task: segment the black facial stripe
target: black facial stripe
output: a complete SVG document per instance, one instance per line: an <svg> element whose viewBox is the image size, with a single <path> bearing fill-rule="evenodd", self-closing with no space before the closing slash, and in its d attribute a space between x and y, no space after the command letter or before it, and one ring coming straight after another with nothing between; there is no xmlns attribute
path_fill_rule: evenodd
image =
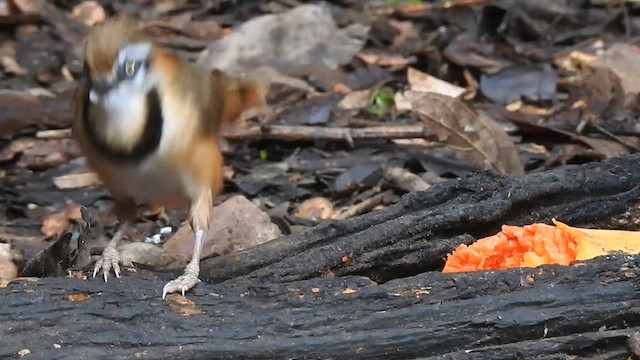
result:
<svg viewBox="0 0 640 360"><path fill-rule="evenodd" d="M157 89L153 88L147 95L147 114L142 135L135 145L131 150L125 150L114 147L105 141L100 135L96 128L96 123L92 121L89 114L90 101L88 91L85 95L83 110L83 120L89 141L93 143L99 153L109 159L113 161L128 163L133 163L141 161L154 152L159 146L162 134L163 121L162 110L159 96Z"/></svg>
<svg viewBox="0 0 640 360"><path fill-rule="evenodd" d="M83 76L85 80L87 83L89 90L92 86L92 79L89 66L86 60L83 63Z"/></svg>

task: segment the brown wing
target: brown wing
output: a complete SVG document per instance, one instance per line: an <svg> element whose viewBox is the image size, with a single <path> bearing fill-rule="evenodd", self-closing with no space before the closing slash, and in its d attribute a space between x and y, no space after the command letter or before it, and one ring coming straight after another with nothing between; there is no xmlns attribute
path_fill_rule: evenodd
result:
<svg viewBox="0 0 640 360"><path fill-rule="evenodd" d="M210 129L214 134L220 134L223 129L232 125L238 119L242 112L253 108L262 106L266 104L266 95L268 88L265 82L258 78L254 77L249 77L244 79L233 77L219 70L213 70L211 73L211 95L210 107L207 112L211 114L209 123Z"/></svg>

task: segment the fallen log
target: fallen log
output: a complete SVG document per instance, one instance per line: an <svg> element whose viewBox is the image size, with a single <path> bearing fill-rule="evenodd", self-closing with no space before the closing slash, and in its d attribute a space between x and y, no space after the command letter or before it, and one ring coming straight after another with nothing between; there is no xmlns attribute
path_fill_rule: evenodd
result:
<svg viewBox="0 0 640 360"><path fill-rule="evenodd" d="M277 239L232 256L225 256L204 260L202 266L206 281L253 279L275 282L301 280L322 276L364 275L380 282L399 277L442 269L446 255L461 243L468 244L479 238L494 234L499 231L502 224L523 225L536 222L551 223L552 218L573 226L638 230L640 224L640 153L599 162L569 166L551 171L518 177L508 177L489 172L477 173L458 180L436 184L425 191L408 193L396 204L385 209L344 221L329 221L306 232Z"/></svg>
<svg viewBox="0 0 640 360"><path fill-rule="evenodd" d="M104 282L98 278L86 280L51 277L32 282L16 282L0 292L0 357L13 358L21 351L29 350L31 359L132 359L460 359L496 359L533 358L556 359L578 358L623 359L630 355L627 345L629 337L640 328L640 256L616 255L569 267L545 266L534 269L513 269L505 271L451 274L428 272L378 285L364 277L349 276L329 279L318 278L284 284L252 281L223 284L200 284L184 299L171 295L169 300L161 300L161 288L171 277L142 270L138 274Z"/></svg>
<svg viewBox="0 0 640 360"><path fill-rule="evenodd" d="M406 195L395 206L352 219L325 223L300 234L283 237L237 254L204 260L202 282L184 298L175 294L161 301L161 288L175 273L142 270L108 281L51 277L30 281L16 280L0 291L0 357L14 357L20 353L39 359L92 357L96 358L259 359L489 359L538 358L550 359L587 358L621 359L632 356L640 329L640 255L615 254L567 266L552 266L454 274L439 273L445 254L461 243L497 232L502 223L520 225L537 221L548 222L552 216L570 225L637 229L640 188L640 154L514 178L504 177L485 172Z"/></svg>

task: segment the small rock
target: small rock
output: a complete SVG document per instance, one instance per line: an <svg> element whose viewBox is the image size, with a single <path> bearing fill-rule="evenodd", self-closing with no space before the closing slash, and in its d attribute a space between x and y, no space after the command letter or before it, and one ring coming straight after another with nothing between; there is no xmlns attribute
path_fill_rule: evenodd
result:
<svg viewBox="0 0 640 360"><path fill-rule="evenodd" d="M208 235L204 242L202 253L202 258L216 254L220 255L238 252L271 240L282 235L279 227L271 222L269 215L243 196L237 195L228 199L213 209ZM172 237L163 244L163 249L174 256L185 259L190 259L193 253L194 239L194 232L186 221Z"/></svg>
<svg viewBox="0 0 640 360"><path fill-rule="evenodd" d="M163 268L172 263L176 260L162 248L153 244L145 242L131 242L133 243L128 243L118 246L118 251L121 256L125 257L133 262L156 268Z"/></svg>

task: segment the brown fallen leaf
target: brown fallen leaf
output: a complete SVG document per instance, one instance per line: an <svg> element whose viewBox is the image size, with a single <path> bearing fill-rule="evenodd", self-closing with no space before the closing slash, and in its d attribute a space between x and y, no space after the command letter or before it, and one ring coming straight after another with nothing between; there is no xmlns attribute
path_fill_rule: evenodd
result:
<svg viewBox="0 0 640 360"><path fill-rule="evenodd" d="M299 206L297 211L296 216L301 218L314 220L327 219L331 218L334 212L333 204L329 199L322 197L314 197L306 200L302 202Z"/></svg>
<svg viewBox="0 0 640 360"><path fill-rule="evenodd" d="M92 26L97 23L101 22L106 19L106 14L104 8L96 1L84 1L72 8L71 14L72 18L81 22L88 26Z"/></svg>
<svg viewBox="0 0 640 360"><path fill-rule="evenodd" d="M403 44L410 39L414 39L418 38L418 32L413 22L409 21L399 21L392 19L389 20L389 25L398 30L399 34L394 37L393 42L393 46L399 46Z"/></svg>
<svg viewBox="0 0 640 360"><path fill-rule="evenodd" d="M68 227L71 219L76 220L81 219L81 213L80 211L81 205L70 200L61 211L49 215L44 220L41 227L41 231L47 239L58 235Z"/></svg>
<svg viewBox="0 0 640 360"><path fill-rule="evenodd" d="M352 294L356 292L357 291L350 288L347 288L342 291L342 294L349 295L347 294Z"/></svg>
<svg viewBox="0 0 640 360"><path fill-rule="evenodd" d="M348 94L341 99L337 104L338 108L345 110L357 110L366 108L369 103L373 89L365 89L363 90L355 91Z"/></svg>
<svg viewBox="0 0 640 360"><path fill-rule="evenodd" d="M583 52L582 51L574 50L568 54L554 59L554 64L559 67L569 72L579 72L583 68L591 63L596 59L596 55Z"/></svg>
<svg viewBox="0 0 640 360"><path fill-rule="evenodd" d="M362 51L356 54L356 57L369 64L376 65L389 68L390 71L396 71L406 67L410 64L415 62L415 57L405 57L398 54L393 54L382 52L375 52L369 50L365 51Z"/></svg>
<svg viewBox="0 0 640 360"><path fill-rule="evenodd" d="M14 261L14 257L13 253L11 249L11 245L7 243L0 243L0 280L5 281L9 281L15 279L18 275L18 269Z"/></svg>
<svg viewBox="0 0 640 360"><path fill-rule="evenodd" d="M462 95L466 91L465 88L460 87L437 78L410 66L407 71L407 76L408 82L412 91L427 92L432 92L442 94L456 98Z"/></svg>
<svg viewBox="0 0 640 360"><path fill-rule="evenodd" d="M403 110L411 110L418 114L423 121L437 134L439 140L451 146L454 151L462 158L472 161L486 169L493 169L507 175L520 175L525 172L517 150L513 142L504 129L494 120L481 112L477 113L461 101L446 95L413 91L407 91L402 94L406 101L399 103Z"/></svg>
<svg viewBox="0 0 640 360"><path fill-rule="evenodd" d="M623 144L612 140L597 138L581 135L568 131L538 123L528 120L519 113L515 112L511 112L505 109L501 114L519 128L527 132L542 134L546 133L560 135L569 140L576 141L588 146L604 158L608 158L628 154L630 150Z"/></svg>
<svg viewBox="0 0 640 360"><path fill-rule="evenodd" d="M636 75L640 70L640 63L636 60L640 54L640 47L634 44L615 44L591 61L583 64L581 75L583 80L580 88L592 108L599 108L603 105L616 109L625 109L633 111L640 108L640 81Z"/></svg>
<svg viewBox="0 0 640 360"><path fill-rule="evenodd" d="M86 172L84 173L80 173L64 175L53 178L53 182L56 187L61 190L82 188L101 184L101 182L97 176L97 174L93 172Z"/></svg>
<svg viewBox="0 0 640 360"><path fill-rule="evenodd" d="M6 73L14 75L26 75L30 72L27 69L18 64L15 57L16 55L16 51L14 42L10 41L5 41L0 48L0 64L3 68Z"/></svg>

